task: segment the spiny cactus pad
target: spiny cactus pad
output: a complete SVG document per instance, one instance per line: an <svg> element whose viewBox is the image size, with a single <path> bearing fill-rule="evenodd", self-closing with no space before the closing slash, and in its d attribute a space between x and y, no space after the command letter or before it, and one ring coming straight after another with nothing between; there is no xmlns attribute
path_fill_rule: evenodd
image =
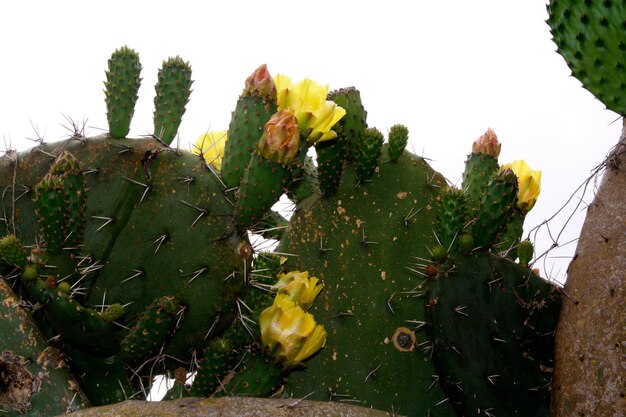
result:
<svg viewBox="0 0 626 417"><path fill-rule="evenodd" d="M626 4L622 1L600 0L596 1L580 0L550 0L548 7L549 17L548 21L558 53L563 57L576 78L609 109L621 115L626 115Z"/></svg>

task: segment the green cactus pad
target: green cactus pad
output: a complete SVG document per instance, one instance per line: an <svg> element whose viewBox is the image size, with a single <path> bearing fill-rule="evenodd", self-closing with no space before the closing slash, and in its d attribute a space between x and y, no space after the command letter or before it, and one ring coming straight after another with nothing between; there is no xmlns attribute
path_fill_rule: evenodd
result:
<svg viewBox="0 0 626 417"><path fill-rule="evenodd" d="M162 297L154 302L142 313L134 327L130 330L121 343L121 356L128 362L135 362L140 361L157 352L165 342L170 333L175 316L181 312L179 302L173 297Z"/></svg>
<svg viewBox="0 0 626 417"><path fill-rule="evenodd" d="M234 367L240 359L237 352L233 350L233 347L229 340L222 338L218 338L211 341L198 363L198 367L189 396L202 397L208 397L219 387L222 380L226 375L230 369Z"/></svg>
<svg viewBox="0 0 626 417"><path fill-rule="evenodd" d="M378 165L380 158L384 137L376 128L367 128L362 134L359 143L359 147L355 152L356 158L354 162L355 164L355 172L360 181L365 181L370 179Z"/></svg>
<svg viewBox="0 0 626 417"><path fill-rule="evenodd" d="M609 109L621 115L626 114L626 46L624 22L626 22L626 4L622 1L550 0L548 7L549 17L548 21L558 53L564 58L572 73L584 86Z"/></svg>
<svg viewBox="0 0 626 417"><path fill-rule="evenodd" d="M70 152L64 151L52 165L50 172L62 179L65 205L65 219L64 223L65 233L65 239L64 246L67 248L76 248L82 241L85 222L86 196L85 181L82 172L82 166Z"/></svg>
<svg viewBox="0 0 626 417"><path fill-rule="evenodd" d="M389 149L389 157L391 161L395 162L400 156L403 152L408 142L408 129L405 125L396 124L391 127L389 131L388 137Z"/></svg>
<svg viewBox="0 0 626 417"><path fill-rule="evenodd" d="M119 340L111 324L102 318L101 314L90 308L86 308L66 293L58 289L54 283L46 282L40 279L36 279L32 282L27 279L24 283L31 298L43 305L47 320L60 335L63 341L71 343L84 349L90 350L97 356L107 356L117 353Z"/></svg>
<svg viewBox="0 0 626 417"><path fill-rule="evenodd" d="M234 223L241 228L247 228L262 220L272 207L280 198L288 184L290 176L290 168L268 160L254 153L251 158L240 185L238 198L234 215Z"/></svg>
<svg viewBox="0 0 626 417"><path fill-rule="evenodd" d="M349 159L353 159L357 157L360 144L360 138L362 133L367 127L367 113L361 101L360 91L353 87L348 87L332 91L328 94L328 98L346 110L346 115L337 123L338 135L342 135L340 139L344 143L346 155Z"/></svg>
<svg viewBox="0 0 626 417"><path fill-rule="evenodd" d="M274 359L259 351L251 351L247 353L234 376L225 387L225 394L230 396L239 395L257 397L267 397L281 387L284 381L283 372L281 366L274 361Z"/></svg>
<svg viewBox="0 0 626 417"><path fill-rule="evenodd" d="M11 234L7 235L0 239L0 258L9 265L16 266L20 268L24 268L26 261L26 252L19 239L15 235Z"/></svg>
<svg viewBox="0 0 626 417"><path fill-rule="evenodd" d="M177 56L164 61L162 66L158 73L158 80L155 87L156 93L154 101L155 108L154 113L154 136L158 138L167 145L171 144L176 135L186 109L185 108L191 93L191 86L193 82L191 79L191 68L188 62Z"/></svg>
<svg viewBox="0 0 626 417"><path fill-rule="evenodd" d="M451 187L443 190L440 195L440 204L437 216L438 223L437 236L441 245L449 251L455 250L458 246L458 239L468 225L467 208L467 198L465 193L461 190Z"/></svg>
<svg viewBox="0 0 626 417"><path fill-rule="evenodd" d="M492 177L499 169L498 159L491 155L480 153L471 153L465 163L465 168L461 187L467 195L468 205L468 214L470 218L474 217L481 201L485 190Z"/></svg>
<svg viewBox="0 0 626 417"><path fill-rule="evenodd" d="M236 298L243 296L246 288L245 272L250 270L250 246L246 237L229 231L234 207L224 195L222 183L195 154L170 152L154 139L113 139L103 136L82 141L72 140L37 146L38 150L20 155L17 168L6 158L0 158L0 186L8 187L15 171L16 186L33 189L48 172L52 161L43 155L59 155L66 149L82 164L87 188L84 239L76 254L64 250L58 255L52 256L44 251L37 257L41 273L58 281L75 271L75 275L69 280L81 304L86 307L119 303L127 307L121 324L133 327L128 321L138 317L153 300L166 295L173 295L187 308L178 329L164 350L165 355L182 360L190 360L191 352L203 348L208 332L217 337L235 318ZM39 231L35 201L24 198L14 201L3 201L12 223L25 245L33 245L38 241ZM173 361L164 365L179 367L181 362ZM123 328L115 325L116 333Z"/></svg>
<svg viewBox="0 0 626 417"><path fill-rule="evenodd" d="M41 227L41 233L47 249L52 254L56 254L60 253L65 243L66 233L65 221L66 209L64 198L64 187L62 179L49 173L37 185L35 192L35 200L37 207L37 213Z"/></svg>
<svg viewBox="0 0 626 417"><path fill-rule="evenodd" d="M468 256L454 255L445 266L440 267L438 276L430 286L427 312L430 325L427 329L434 344L433 358L436 365L438 378L451 402L460 415L531 416L548 416L551 395L550 386L554 364L554 336L561 304L561 294L557 287L541 279L528 269L505 259L483 252Z"/></svg>
<svg viewBox="0 0 626 417"><path fill-rule="evenodd" d="M238 101L230 122L224 150L224 156L222 162L221 172L224 183L230 188L239 186L252 155L262 134L265 125L276 111L276 103L268 101L258 96L242 96Z"/></svg>
<svg viewBox="0 0 626 417"><path fill-rule="evenodd" d="M0 355L0 411L1 416L14 417L35 417L61 414L87 406L88 402L78 387L58 349L49 345L30 315L23 307L23 302L13 291L3 278L0 278L0 338L2 342L2 351Z"/></svg>
<svg viewBox="0 0 626 417"><path fill-rule="evenodd" d="M320 142L315 144L318 177L319 183L319 188L323 196L328 197L336 194L343 170L344 158L344 150L343 135L339 130L337 139ZM341 129L340 125L337 130Z"/></svg>
<svg viewBox="0 0 626 417"><path fill-rule="evenodd" d="M356 401L365 406L413 415L450 416L454 415L431 375L435 374L434 365L429 361L428 340L422 328L425 324L423 297L427 286L419 264L428 256L426 245L433 244L434 235L437 187L445 184L443 178L431 169L423 159L405 152L396 163L382 163L370 181L355 188L357 181L353 167L347 165L337 195L322 199L315 195L300 203L278 248L278 253L298 255L288 257L287 265L290 270L308 271L322 281L324 288L309 311L328 332L327 346L303 364L305 369L293 372L287 379L286 392L296 398L308 395L317 400ZM398 328L408 328L415 333L416 340L402 351L393 342ZM382 160L388 160L387 149L385 145Z"/></svg>
<svg viewBox="0 0 626 417"><path fill-rule="evenodd" d="M133 50L125 46L120 48L113 53L108 61L108 69L106 72L105 91L105 99L107 110L107 117L109 128L109 134L114 138L123 138L127 136L130 129L130 125L134 112L135 105L138 98L138 92L141 82L140 73L142 68L140 63L138 54Z"/></svg>
<svg viewBox="0 0 626 417"><path fill-rule="evenodd" d="M515 209L515 205L517 197L518 187L517 179L514 173L510 170L505 170L500 172L488 183L478 207L472 227L472 233L476 246L487 249L495 243L498 236L504 229L508 220Z"/></svg>

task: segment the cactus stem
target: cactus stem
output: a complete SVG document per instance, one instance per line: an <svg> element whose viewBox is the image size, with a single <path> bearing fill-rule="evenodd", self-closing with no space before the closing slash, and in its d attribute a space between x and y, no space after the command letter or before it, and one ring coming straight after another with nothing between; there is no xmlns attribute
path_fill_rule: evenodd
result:
<svg viewBox="0 0 626 417"><path fill-rule="evenodd" d="M133 274L121 281L121 283L125 283L137 277L144 275L146 273L142 270L136 269L132 269L132 273L133 272L135 273Z"/></svg>
<svg viewBox="0 0 626 417"><path fill-rule="evenodd" d="M423 207L416 210L415 209L413 206L404 218L403 221L405 226L408 227L409 225L409 221L416 215L422 211Z"/></svg>
<svg viewBox="0 0 626 417"><path fill-rule="evenodd" d="M140 204L144 199L146 195L151 188L150 185L142 183L142 182L126 177L121 177L125 180L133 184L140 186L144 188L144 192L141 197L140 200Z"/></svg>
<svg viewBox="0 0 626 417"><path fill-rule="evenodd" d="M379 365L370 371L367 375L364 381L364 383L367 383L370 378L374 378L376 377L376 373L380 368L382 365L383 364L379 364Z"/></svg>

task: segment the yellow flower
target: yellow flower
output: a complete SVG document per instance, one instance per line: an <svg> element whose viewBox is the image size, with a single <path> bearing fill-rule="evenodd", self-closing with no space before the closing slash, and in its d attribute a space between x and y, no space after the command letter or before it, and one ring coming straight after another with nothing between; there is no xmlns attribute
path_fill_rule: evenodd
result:
<svg viewBox="0 0 626 417"><path fill-rule="evenodd" d="M222 159L224 152L225 143L227 139L227 131L211 131L211 132L201 135L196 142L193 148L192 152L198 155L202 155L208 165L209 164L219 171L221 168Z"/></svg>
<svg viewBox="0 0 626 417"><path fill-rule="evenodd" d="M541 171L533 171L529 165L524 160L517 160L510 164L501 165L500 170L511 169L515 174L518 180L518 201L517 203L518 207L524 214L529 212L533 207L537 199L540 192L541 175Z"/></svg>
<svg viewBox="0 0 626 417"><path fill-rule="evenodd" d="M295 304L287 294L278 294L275 298L273 305L264 310L260 315L259 321L261 330L261 341L264 347L268 348L271 354L278 359L282 360L287 366L294 366L310 357L325 345L327 334L323 326L317 324L312 314L306 312L299 306Z"/></svg>
<svg viewBox="0 0 626 417"><path fill-rule="evenodd" d="M299 305L306 310L312 305L319 293L323 289L323 284L318 284L319 280L315 277L309 278L309 274L307 271L303 272L297 271L292 271L287 273L280 273L277 275L279 279L277 283L273 287L280 293L289 295L292 301Z"/></svg>
<svg viewBox="0 0 626 417"><path fill-rule="evenodd" d="M323 86L309 79L304 79L293 85L289 77L282 75L278 75L274 78L278 92L277 97L278 110L289 108L295 113L302 136L310 142L318 142L335 138L336 134L331 128L346 114L346 110L338 106L334 102L327 100L328 86Z"/></svg>

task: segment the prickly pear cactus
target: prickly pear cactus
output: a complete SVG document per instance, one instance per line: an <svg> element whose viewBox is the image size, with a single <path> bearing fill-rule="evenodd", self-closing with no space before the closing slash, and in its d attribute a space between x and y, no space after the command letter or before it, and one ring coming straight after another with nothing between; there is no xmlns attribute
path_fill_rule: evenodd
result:
<svg viewBox="0 0 626 417"><path fill-rule="evenodd" d="M92 138L78 136L62 142L40 145L27 152L7 155L0 160L0 184L5 191L2 204L6 219L2 242L3 273L17 268L12 283L17 292L42 309L34 315L48 337L52 337L70 359L69 363L92 403L99 404L123 400L137 394L138 387L151 385L151 375L189 361L214 337L224 331L236 315L236 300L245 294L252 250L246 237L230 227L233 210L220 179L197 155L168 148L160 138L133 139L104 136ZM120 123L119 111L132 116L135 94L121 95L110 70L108 74L107 101L112 126ZM185 67L179 59L171 61L161 72L158 90L183 84L189 87L188 74L180 75L179 67ZM185 106L186 97L162 104L162 91L157 96L157 106ZM123 65L127 54L115 52L110 61L123 60ZM161 120L170 136L178 127ZM133 60L130 65L135 69L140 65Z"/></svg>
<svg viewBox="0 0 626 417"><path fill-rule="evenodd" d="M571 70L574 77L581 81L584 87L600 100L609 109L621 115L626 115L626 87L624 83L624 64L626 60L626 53L624 19L626 15L626 6L623 1L551 0L548 5L549 21L554 41L558 47L557 52L564 58Z"/></svg>
<svg viewBox="0 0 626 417"><path fill-rule="evenodd" d="M316 194L300 202L277 251L288 256L287 264L297 269L315 271L325 285L311 311L327 330L329 335L325 348L306 364L306 368L292 373L287 380L286 391L295 396L304 396L314 392L311 397L319 400L354 401L367 406L412 415L453 416L451 408L433 377L435 370L430 358L431 344L425 333L425 298L427 283L419 265L428 256L427 245L432 244L437 192L446 182L422 159L406 152L394 163L389 163L386 145L380 159L385 162L372 167L370 181L362 181L353 165L346 165L336 194L329 197ZM367 159L372 162L378 159L376 155Z"/></svg>
<svg viewBox="0 0 626 417"><path fill-rule="evenodd" d="M551 346L558 292L528 270L529 248L521 244L521 225L538 195L538 174L519 162L503 168L496 162L500 146L491 130L478 140L467 162L462 190L453 189L424 159L404 151L409 131L399 124L391 128L387 145L381 131L367 126L365 110L355 87L333 91L308 79L294 83L283 75L272 77L263 65L248 78L228 130L200 136L194 154L171 149L192 86L190 65L179 58L167 60L160 72L155 101L155 134L146 139L126 138L133 112L141 65L135 52L124 47L112 55L105 85L110 134L88 139L78 133L64 142L40 144L28 152L7 154L0 161L0 183L5 224L0 239L0 272L32 310L32 315L44 336L67 357L72 375L93 406L144 397L156 373L174 373L177 381L165 396L290 396L359 404L409 416L477 415L523 415L521 405L536 401L528 415L545 415L552 355ZM281 240L275 253L255 253L247 238L250 232ZM285 192L297 205L289 222L270 208ZM482 357L471 367L457 357L458 351ZM315 163L307 154L312 146L317 150ZM460 383L473 394L458 394ZM519 252L525 266L512 263Z"/></svg>

